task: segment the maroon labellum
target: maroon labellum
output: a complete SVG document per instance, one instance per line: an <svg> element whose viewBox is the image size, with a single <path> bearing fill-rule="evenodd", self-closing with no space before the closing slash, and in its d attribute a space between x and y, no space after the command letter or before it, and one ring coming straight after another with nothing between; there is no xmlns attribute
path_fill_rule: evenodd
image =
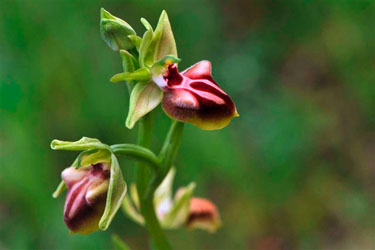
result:
<svg viewBox="0 0 375 250"><path fill-rule="evenodd" d="M163 109L171 118L184 122L191 123L203 129L211 130L220 129L228 125L232 118L238 116L235 105L231 99L217 84L212 78L211 71L211 62L204 60L192 66L179 74L176 63L169 66L162 78L165 82L164 86L157 82L165 92L163 100ZM158 82L162 79L155 78Z"/></svg>
<svg viewBox="0 0 375 250"><path fill-rule="evenodd" d="M77 169L73 167L69 167L62 172L62 177L68 189L64 210L64 220L67 226L71 231L73 233L87 234L97 230L99 221L103 214L106 202L106 198L109 184L110 172L109 164L105 163L100 163Z"/></svg>

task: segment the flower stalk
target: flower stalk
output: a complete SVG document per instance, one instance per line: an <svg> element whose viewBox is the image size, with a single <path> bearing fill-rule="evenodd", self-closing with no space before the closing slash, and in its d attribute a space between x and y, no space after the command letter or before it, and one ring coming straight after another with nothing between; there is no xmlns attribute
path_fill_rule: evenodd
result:
<svg viewBox="0 0 375 250"><path fill-rule="evenodd" d="M156 249L172 249L161 227L156 215L153 203L154 194L154 190L146 193L147 188L150 184L151 178L151 174L146 164L142 163L138 163L137 170L137 188L140 196L140 200L141 212L145 220L146 227L152 239L152 243ZM141 120L139 124L138 139L138 145L145 147L150 147L152 139L152 113L150 113ZM154 178L159 178L160 170L160 164L158 170L153 172Z"/></svg>

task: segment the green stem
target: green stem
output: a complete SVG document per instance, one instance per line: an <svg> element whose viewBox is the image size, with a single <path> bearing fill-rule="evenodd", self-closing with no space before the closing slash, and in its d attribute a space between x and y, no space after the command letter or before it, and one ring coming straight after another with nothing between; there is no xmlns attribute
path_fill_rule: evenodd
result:
<svg viewBox="0 0 375 250"><path fill-rule="evenodd" d="M138 145L146 148L150 148L151 146L152 134L152 127L153 123L152 118L152 114L150 113L145 116L139 121L138 136ZM142 196L148 184L151 174L150 170L148 169L147 164L139 162L138 164L137 162L137 174L136 183L138 192L140 196Z"/></svg>
<svg viewBox="0 0 375 250"><path fill-rule="evenodd" d="M159 160L153 152L146 148L137 145L131 144L115 144L117 145L113 145L109 148L111 148L112 152L118 155L123 155L131 159L142 162L146 164L145 166L151 167L156 173L160 167Z"/></svg>
<svg viewBox="0 0 375 250"><path fill-rule="evenodd" d="M165 250L172 249L161 227L155 212L154 205L154 192L145 195L147 187L149 186L150 182L151 173L146 164L142 163L138 163L137 174L137 180L136 182L141 204L141 212L145 220L146 227L151 237L154 246L158 249L162 250L167 249ZM139 123L138 140L138 144L143 147L149 148L151 146L152 128L152 120L151 113L147 114ZM154 171L154 176L158 176L158 171Z"/></svg>
<svg viewBox="0 0 375 250"><path fill-rule="evenodd" d="M172 166L174 160L177 154L181 140L183 130L184 126L184 123L174 120L173 120L169 131L167 136L165 140L161 151L159 155L160 167L158 172L151 181L146 191L145 197L147 198L153 196L156 189L162 182Z"/></svg>
<svg viewBox="0 0 375 250"><path fill-rule="evenodd" d="M176 157L181 141L184 125L184 123L179 121L173 120L169 131L161 151L159 155L159 158L161 166L161 173L158 185L162 181L169 171L172 166L173 162Z"/></svg>

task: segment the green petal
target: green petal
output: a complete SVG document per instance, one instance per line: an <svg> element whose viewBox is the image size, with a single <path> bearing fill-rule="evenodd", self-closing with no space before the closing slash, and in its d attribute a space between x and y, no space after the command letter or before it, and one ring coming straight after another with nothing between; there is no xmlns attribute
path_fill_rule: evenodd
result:
<svg viewBox="0 0 375 250"><path fill-rule="evenodd" d="M110 224L115 215L117 211L120 207L125 196L127 188L123 178L122 174L117 158L112 153L111 158L111 174L110 179L107 196L106 204L104 212L99 222L99 228L102 230L106 230Z"/></svg>

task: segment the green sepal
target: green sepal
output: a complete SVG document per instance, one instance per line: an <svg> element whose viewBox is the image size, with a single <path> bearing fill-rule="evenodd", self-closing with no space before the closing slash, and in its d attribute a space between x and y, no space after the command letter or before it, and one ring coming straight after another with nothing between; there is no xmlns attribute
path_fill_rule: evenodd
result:
<svg viewBox="0 0 375 250"><path fill-rule="evenodd" d="M80 140L73 142L69 141L53 140L51 143L51 149L56 150L62 150L79 151L93 149L105 149L109 150L110 149L108 145L101 143L98 139L86 137L82 137Z"/></svg>
<svg viewBox="0 0 375 250"><path fill-rule="evenodd" d="M151 78L151 74L149 69L145 67L144 67L132 72L127 72L119 73L113 76L110 80L110 81L114 83L122 81L135 81L146 82L150 80Z"/></svg>
<svg viewBox="0 0 375 250"><path fill-rule="evenodd" d="M172 64L177 63L178 63L182 60L172 55L166 55L161 59L153 64L150 70L152 75L155 76L157 76L163 74L167 67Z"/></svg>
<svg viewBox="0 0 375 250"><path fill-rule="evenodd" d="M169 20L168 16L165 10L163 10L161 14L156 28L154 34L153 42L155 47L154 52L154 60L159 60L165 56L168 55L172 55L176 57L177 57L177 50L175 41L171 26Z"/></svg>
<svg viewBox="0 0 375 250"><path fill-rule="evenodd" d="M99 222L99 228L102 230L106 230L109 226L116 213L120 207L122 203L126 193L127 188L124 180L122 174L118 161L115 155L111 153L111 164L109 185L108 189L105 209L103 214Z"/></svg>
<svg viewBox="0 0 375 250"><path fill-rule="evenodd" d="M125 125L127 128L132 129L137 121L145 115L151 111L159 105L163 97L163 93L158 86L151 82L145 83L147 82L139 82L133 89L130 98L129 110Z"/></svg>
<svg viewBox="0 0 375 250"><path fill-rule="evenodd" d="M142 43L142 38L136 35L129 35L128 37L129 39L136 48L139 51L141 43Z"/></svg>
<svg viewBox="0 0 375 250"><path fill-rule="evenodd" d="M112 50L117 51L122 50L120 49L128 50L134 47L134 44L130 40L128 36L131 35L136 35L136 33L132 27L128 23L123 20L119 18L114 16L107 11L103 8L101 9L100 32L102 38Z"/></svg>
<svg viewBox="0 0 375 250"><path fill-rule="evenodd" d="M189 185L184 188L179 190L179 192L177 192L176 196L172 204L173 204L171 209L164 216L161 222L162 226L166 228L175 228L179 227L185 223L189 214L190 204L191 199L195 188L195 183L190 183Z"/></svg>
<svg viewBox="0 0 375 250"><path fill-rule="evenodd" d="M115 250L130 250L130 248L119 236L114 234L114 235L111 236L112 242L113 245Z"/></svg>

